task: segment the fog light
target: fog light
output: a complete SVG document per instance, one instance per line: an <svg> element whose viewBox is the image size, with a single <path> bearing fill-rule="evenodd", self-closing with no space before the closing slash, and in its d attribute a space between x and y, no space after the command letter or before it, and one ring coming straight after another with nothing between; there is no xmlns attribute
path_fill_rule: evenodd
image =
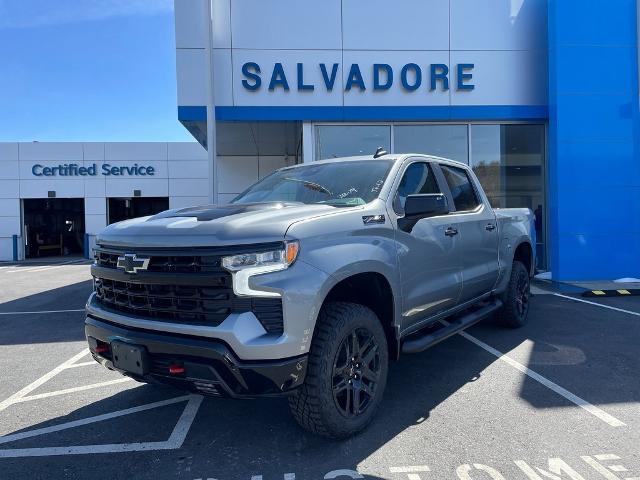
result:
<svg viewBox="0 0 640 480"><path fill-rule="evenodd" d="M169 366L169 373L175 375L184 374L186 370L184 366L176 364L173 364Z"/></svg>

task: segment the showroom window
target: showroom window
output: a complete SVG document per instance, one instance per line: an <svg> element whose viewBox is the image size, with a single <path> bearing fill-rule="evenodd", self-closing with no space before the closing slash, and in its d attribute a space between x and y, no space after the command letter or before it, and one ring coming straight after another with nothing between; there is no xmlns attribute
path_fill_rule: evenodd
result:
<svg viewBox="0 0 640 480"><path fill-rule="evenodd" d="M545 125L508 124L482 125L471 125L471 166L479 179L493 207L498 208L514 208L523 207L530 208L536 216L535 224L537 243L538 266L542 269L545 265L544 259L545 221L544 215L545 209L544 175L545 155Z"/></svg>
<svg viewBox="0 0 640 480"><path fill-rule="evenodd" d="M468 162L468 129L467 125L394 125L394 153L419 153L446 158L466 163Z"/></svg>
<svg viewBox="0 0 640 480"><path fill-rule="evenodd" d="M523 207L530 208L536 215L535 225L537 244L538 267L544 269L546 265L545 238L545 154L546 150L545 125L541 124L427 123L394 123L382 124L378 123L369 125L315 124L315 160L353 155L372 155L379 146L392 153L422 153L456 160L470 165L479 179L493 207L500 208Z"/></svg>
<svg viewBox="0 0 640 480"><path fill-rule="evenodd" d="M316 152L315 159L320 160L348 156L369 155L373 155L378 147L383 147L386 151L391 151L391 125L323 125L316 128Z"/></svg>

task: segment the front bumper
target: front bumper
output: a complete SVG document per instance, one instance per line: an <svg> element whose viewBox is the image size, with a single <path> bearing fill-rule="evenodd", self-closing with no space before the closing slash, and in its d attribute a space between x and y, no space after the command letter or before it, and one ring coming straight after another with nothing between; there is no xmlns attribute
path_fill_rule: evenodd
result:
<svg viewBox="0 0 640 480"><path fill-rule="evenodd" d="M284 395L303 384L307 366L307 355L298 356L280 360L261 360L241 361L225 343L219 340L198 338L180 335L161 333L119 326L101 320L88 315L85 322L85 332L93 358L106 367L145 382L170 384L178 388L206 395L231 397L235 398L265 396ZM109 350L98 353L105 345L109 345L114 339L120 341L143 347L147 354L148 368L143 375L134 374L115 368ZM182 371L178 373L170 373L170 366L180 366Z"/></svg>
<svg viewBox="0 0 640 480"><path fill-rule="evenodd" d="M331 283L327 274L299 259L289 268L282 271L257 275L250 278L250 287L279 293L282 299L283 321L283 334L268 333L259 320L252 312L232 313L219 325L192 324L186 321L159 320L122 312L114 311L106 307L97 300L95 293L92 293L87 302L86 309L88 316L132 330L142 330L180 336L188 336L221 341L240 359L247 361L276 360L295 357L308 352L319 309ZM131 281L142 282L148 275L137 274L138 277L131 276Z"/></svg>

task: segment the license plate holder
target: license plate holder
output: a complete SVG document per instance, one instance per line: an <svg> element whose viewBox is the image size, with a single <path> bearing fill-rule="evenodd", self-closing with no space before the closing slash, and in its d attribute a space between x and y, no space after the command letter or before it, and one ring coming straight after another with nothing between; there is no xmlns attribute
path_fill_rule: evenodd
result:
<svg viewBox="0 0 640 480"><path fill-rule="evenodd" d="M112 360L115 368L137 375L144 375L149 372L148 361L148 355L145 347L140 346L118 341L112 341L111 346Z"/></svg>

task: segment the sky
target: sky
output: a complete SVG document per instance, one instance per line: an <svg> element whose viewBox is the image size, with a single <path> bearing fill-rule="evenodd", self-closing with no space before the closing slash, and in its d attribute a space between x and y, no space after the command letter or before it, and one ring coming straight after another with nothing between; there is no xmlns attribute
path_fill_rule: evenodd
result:
<svg viewBox="0 0 640 480"><path fill-rule="evenodd" d="M0 0L0 141L190 141L194 140L177 120L175 49L173 17L173 0Z"/></svg>

